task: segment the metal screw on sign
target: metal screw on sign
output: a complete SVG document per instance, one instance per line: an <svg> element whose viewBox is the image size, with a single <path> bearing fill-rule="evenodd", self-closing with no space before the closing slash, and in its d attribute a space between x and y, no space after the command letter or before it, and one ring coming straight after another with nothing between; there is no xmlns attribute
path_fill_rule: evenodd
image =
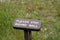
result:
<svg viewBox="0 0 60 40"><path fill-rule="evenodd" d="M41 27L41 21L39 20L25 19L22 19L19 18L15 19L15 20L13 24L13 28L18 29L24 30L24 36L25 40L32 40L32 36L31 31L39 31Z"/></svg>

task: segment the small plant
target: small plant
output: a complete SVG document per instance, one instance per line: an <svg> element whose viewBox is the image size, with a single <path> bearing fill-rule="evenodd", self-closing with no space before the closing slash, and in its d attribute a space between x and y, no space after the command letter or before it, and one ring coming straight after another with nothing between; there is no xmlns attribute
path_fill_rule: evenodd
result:
<svg viewBox="0 0 60 40"><path fill-rule="evenodd" d="M31 12L35 10L36 8L36 6L31 6L26 8L27 12Z"/></svg>

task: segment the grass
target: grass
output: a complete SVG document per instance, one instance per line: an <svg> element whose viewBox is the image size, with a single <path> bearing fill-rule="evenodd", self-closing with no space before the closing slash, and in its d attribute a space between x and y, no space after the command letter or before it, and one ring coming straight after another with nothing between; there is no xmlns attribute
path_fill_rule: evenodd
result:
<svg viewBox="0 0 60 40"><path fill-rule="evenodd" d="M13 0L9 1L6 0L5 2L1 1L3 2L0 1L0 40L24 40L24 35L22 30L18 30L14 29L13 28L12 24L15 18L20 18L33 19L41 20L42 24L42 26L41 31L37 32L32 32L33 40L60 40L60 0L22 0L24 1L20 0L21 1L17 0L18 1L14 0L13 1L13 2L11 1Z"/></svg>

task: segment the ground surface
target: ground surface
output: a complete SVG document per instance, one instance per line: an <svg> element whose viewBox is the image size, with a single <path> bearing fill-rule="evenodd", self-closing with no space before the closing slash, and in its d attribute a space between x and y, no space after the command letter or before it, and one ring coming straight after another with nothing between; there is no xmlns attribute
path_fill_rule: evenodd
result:
<svg viewBox="0 0 60 40"><path fill-rule="evenodd" d="M23 32L24 31L20 30L13 29L12 24L15 18L20 18L33 19L41 20L42 24L42 26L41 31L37 32L32 32L33 40L60 40L60 0L2 0L4 1L0 0L0 40L24 40L24 39L23 35L24 37Z"/></svg>

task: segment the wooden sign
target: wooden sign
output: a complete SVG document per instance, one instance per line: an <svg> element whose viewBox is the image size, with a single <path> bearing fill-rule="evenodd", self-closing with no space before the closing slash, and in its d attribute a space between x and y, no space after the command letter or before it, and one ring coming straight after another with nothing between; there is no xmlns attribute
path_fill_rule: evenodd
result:
<svg viewBox="0 0 60 40"><path fill-rule="evenodd" d="M17 29L21 29L26 30L24 29L32 30L36 30L36 31L40 30L41 26L41 21L40 20L36 20L26 19L18 19L20 18L16 19L15 20L13 24L13 27Z"/></svg>

